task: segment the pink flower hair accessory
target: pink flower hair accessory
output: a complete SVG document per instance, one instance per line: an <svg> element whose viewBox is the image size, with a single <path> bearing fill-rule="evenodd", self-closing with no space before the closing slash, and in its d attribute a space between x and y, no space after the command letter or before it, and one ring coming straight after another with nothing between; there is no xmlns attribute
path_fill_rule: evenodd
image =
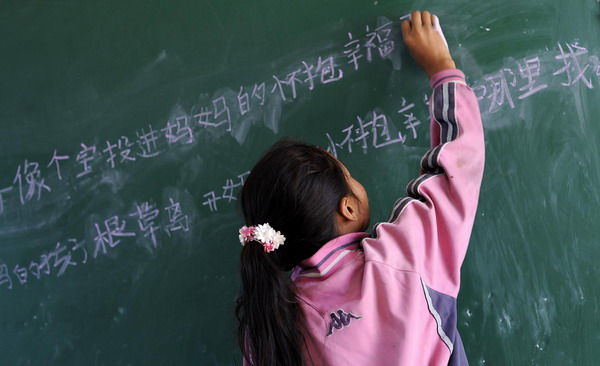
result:
<svg viewBox="0 0 600 366"><path fill-rule="evenodd" d="M239 239L242 246L251 241L256 241L262 244L265 252L271 252L279 248L279 246L284 244L286 238L278 231L276 231L267 223L259 225L247 227L246 225L239 229Z"/></svg>

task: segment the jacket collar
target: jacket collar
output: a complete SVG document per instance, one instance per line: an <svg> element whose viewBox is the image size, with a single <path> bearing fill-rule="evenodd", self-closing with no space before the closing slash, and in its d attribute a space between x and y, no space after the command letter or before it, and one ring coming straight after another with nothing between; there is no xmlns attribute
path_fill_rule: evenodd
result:
<svg viewBox="0 0 600 366"><path fill-rule="evenodd" d="M361 241L365 238L371 235L368 233L358 232L343 235L333 239L320 248L314 255L303 261L293 269L291 277L293 281L304 277L321 278L328 278L341 264L347 261L343 259L353 258L353 255L347 256L358 252L361 248Z"/></svg>

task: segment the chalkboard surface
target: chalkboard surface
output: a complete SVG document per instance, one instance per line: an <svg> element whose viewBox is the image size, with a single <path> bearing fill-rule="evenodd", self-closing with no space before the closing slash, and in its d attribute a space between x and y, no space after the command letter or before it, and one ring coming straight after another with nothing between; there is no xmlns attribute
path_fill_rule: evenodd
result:
<svg viewBox="0 0 600 366"><path fill-rule="evenodd" d="M428 146L427 79L406 53L399 31L400 18L412 10L426 8L439 15L452 52L479 98L486 134L487 159L479 209L468 254L463 267L459 311L459 327L471 365L594 365L600 357L600 208L600 6L596 0L408 1L309 0L298 2L267 0L245 1L8 1L0 7L0 365L233 365L241 361L234 340L233 304L238 290L238 230L242 222L235 198L254 162L269 145L283 136L295 136L333 151L368 190L374 223L385 220L396 198L404 194L404 185L418 173L418 163Z"/></svg>

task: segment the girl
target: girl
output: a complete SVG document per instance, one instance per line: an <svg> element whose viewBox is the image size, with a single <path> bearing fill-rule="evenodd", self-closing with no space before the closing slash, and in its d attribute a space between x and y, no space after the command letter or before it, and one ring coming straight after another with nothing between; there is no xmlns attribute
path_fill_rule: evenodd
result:
<svg viewBox="0 0 600 366"><path fill-rule="evenodd" d="M239 322L238 339L246 365L467 365L465 354L456 326L456 299L459 289L460 268L466 251L476 210L484 163L483 131L476 98L452 60L436 18L427 12L415 11L410 20L402 23L403 37L412 56L428 75L434 93L430 99L431 119L431 147L421 161L421 175L407 185L408 195L395 203L388 222L377 224L372 235L362 232L369 227L369 206L365 190L336 158L320 148L289 140L277 142L253 168L241 192L240 201L246 225L239 231L242 245L240 264L242 287L236 310Z"/></svg>

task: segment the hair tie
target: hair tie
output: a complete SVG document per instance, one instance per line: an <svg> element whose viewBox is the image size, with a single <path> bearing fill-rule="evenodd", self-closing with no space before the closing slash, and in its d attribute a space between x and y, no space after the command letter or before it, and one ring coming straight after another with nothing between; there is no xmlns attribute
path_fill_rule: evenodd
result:
<svg viewBox="0 0 600 366"><path fill-rule="evenodd" d="M239 231L239 239L242 246L251 241L256 241L262 244L265 252L271 252L278 248L279 246L284 244L285 238L279 231L275 231L268 223L251 227L243 226Z"/></svg>

